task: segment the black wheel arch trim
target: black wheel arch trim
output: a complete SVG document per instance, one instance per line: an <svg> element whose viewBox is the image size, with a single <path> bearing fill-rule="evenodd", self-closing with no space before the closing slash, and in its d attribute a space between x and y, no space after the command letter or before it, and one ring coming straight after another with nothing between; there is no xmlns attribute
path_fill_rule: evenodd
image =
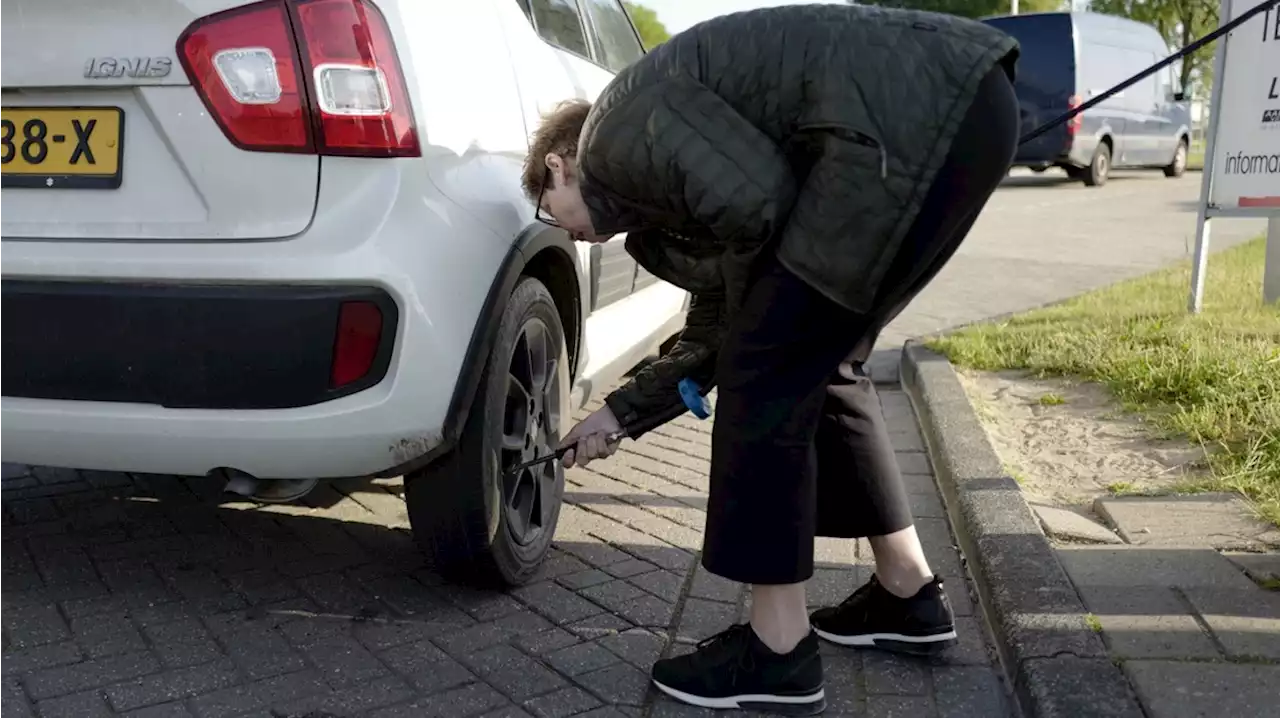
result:
<svg viewBox="0 0 1280 718"><path fill-rule="evenodd" d="M509 299L530 261L543 250L552 249L563 253L567 261L576 266L576 250L566 231L538 223L528 227L519 234L508 251L489 289L467 348L441 432L441 440L431 449L417 457L377 473L376 477L385 478L403 475L426 466L454 449L465 426L478 390L492 346ZM578 321L575 344L580 347L584 322ZM575 288L580 294L581 288L575 278Z"/></svg>

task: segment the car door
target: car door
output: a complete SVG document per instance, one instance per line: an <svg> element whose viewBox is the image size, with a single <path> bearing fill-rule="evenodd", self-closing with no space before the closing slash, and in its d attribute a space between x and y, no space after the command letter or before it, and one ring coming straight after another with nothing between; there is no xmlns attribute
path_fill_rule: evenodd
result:
<svg viewBox="0 0 1280 718"><path fill-rule="evenodd" d="M536 34L548 47L535 49L528 56L551 56L551 63L528 63L526 53L517 48L516 53L521 59L515 64L523 88L532 88L524 99L527 128L536 128L541 115L563 100L572 97L594 100L615 74L599 64L604 58L603 44L589 14L590 7L578 0L516 0L524 10ZM588 310L595 311L626 298L633 290L636 263L624 250L625 235L620 235L605 243L593 245L578 244L580 262L588 278ZM571 90L550 79L560 74L572 80Z"/></svg>
<svg viewBox="0 0 1280 718"><path fill-rule="evenodd" d="M1144 101L1143 86L1139 83L1113 95L1098 106L1098 114L1110 130L1113 144L1113 167L1138 165L1150 150L1146 145L1146 132L1143 125L1145 116L1151 111ZM1126 47L1101 41L1087 48L1092 53L1089 75L1083 79L1087 86L1086 99L1093 99L1136 73L1132 51ZM1146 99L1150 99L1148 91Z"/></svg>
<svg viewBox="0 0 1280 718"><path fill-rule="evenodd" d="M1171 65L1158 72L1157 107L1153 123L1157 153L1152 164L1164 165L1171 162L1180 139L1180 131L1182 127L1182 116L1179 110L1184 103L1177 99L1180 93L1177 75Z"/></svg>
<svg viewBox="0 0 1280 718"><path fill-rule="evenodd" d="M1126 164L1132 166L1148 166L1157 163L1161 156L1160 137L1161 126L1160 115L1159 81L1158 74L1146 76L1127 89L1128 106L1131 113L1125 131L1131 137L1133 150L1126 159ZM1141 72L1156 63L1160 59L1149 49L1125 48L1121 76L1125 79Z"/></svg>
<svg viewBox="0 0 1280 718"><path fill-rule="evenodd" d="M644 52L640 39L621 4L616 0L582 0L589 26L589 32L596 60L612 76L643 56ZM656 277L641 268L625 251L623 234L607 243L593 247L596 252L592 268L598 267L598 272L594 273L596 291L593 306L604 306L627 296L657 281Z"/></svg>
<svg viewBox="0 0 1280 718"><path fill-rule="evenodd" d="M605 3L593 0L492 0L501 14L509 45L511 68L520 88L520 99L526 130L531 132L539 125L542 115L567 98L579 98L594 101L618 70L643 54L638 37L616 0ZM615 381L682 326L688 297L683 290L644 274L637 283L638 266L626 251L623 235L602 244L577 244L586 317L583 354L577 384L584 396Z"/></svg>
<svg viewBox="0 0 1280 718"><path fill-rule="evenodd" d="M1159 164L1164 153L1163 140L1164 130L1161 110L1162 106L1160 72L1144 78L1133 86L1135 106L1134 110L1140 114L1142 125L1142 152L1139 158L1141 165L1150 165ZM1130 74L1135 74L1155 64L1160 59L1153 52L1142 50L1132 52L1133 64Z"/></svg>

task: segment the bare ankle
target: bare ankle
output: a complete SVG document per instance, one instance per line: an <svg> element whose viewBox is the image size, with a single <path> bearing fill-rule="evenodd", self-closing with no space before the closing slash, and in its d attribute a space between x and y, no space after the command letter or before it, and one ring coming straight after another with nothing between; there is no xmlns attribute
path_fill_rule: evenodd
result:
<svg viewBox="0 0 1280 718"><path fill-rule="evenodd" d="M914 526L909 526L893 533L869 538L876 562L876 575L881 583L891 594L903 598L914 596L921 588L933 579L933 574L929 566Z"/></svg>
<svg viewBox="0 0 1280 718"><path fill-rule="evenodd" d="M914 570L910 571L882 571L877 567L876 576L880 584L893 595L902 598L910 598L916 595L922 588L933 580L933 574L927 571Z"/></svg>
<svg viewBox="0 0 1280 718"><path fill-rule="evenodd" d="M784 585L757 585L752 587L752 599L750 624L755 634L766 647L778 654L789 654L810 631L805 603L804 584Z"/></svg>
<svg viewBox="0 0 1280 718"><path fill-rule="evenodd" d="M761 621L759 625L754 619L751 623L751 628L759 640L773 652L779 655L785 655L791 653L809 632L807 621L801 631L794 625L773 624Z"/></svg>

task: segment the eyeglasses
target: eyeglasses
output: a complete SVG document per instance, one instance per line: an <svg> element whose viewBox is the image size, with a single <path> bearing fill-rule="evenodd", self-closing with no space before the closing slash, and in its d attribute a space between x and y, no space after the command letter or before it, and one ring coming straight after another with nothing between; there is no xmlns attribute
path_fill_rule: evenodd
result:
<svg viewBox="0 0 1280 718"><path fill-rule="evenodd" d="M560 228L560 225L554 217L543 208L543 201L546 190L552 179L552 175L549 168L544 175L544 181L539 193L536 204L535 217L538 221L553 227Z"/></svg>

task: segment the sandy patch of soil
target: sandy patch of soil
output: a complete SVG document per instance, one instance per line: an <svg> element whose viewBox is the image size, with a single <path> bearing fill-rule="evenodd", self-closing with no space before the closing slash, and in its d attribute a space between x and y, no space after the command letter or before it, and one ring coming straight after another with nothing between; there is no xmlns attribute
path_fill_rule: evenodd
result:
<svg viewBox="0 0 1280 718"><path fill-rule="evenodd" d="M1094 499L1114 493L1160 493L1203 472L1203 451L1185 443L1153 439L1137 418L1121 412L1102 386L1057 379L1037 379L1020 372L989 373L962 371L958 375L1007 470L1018 480L1028 501L1088 512Z"/></svg>

